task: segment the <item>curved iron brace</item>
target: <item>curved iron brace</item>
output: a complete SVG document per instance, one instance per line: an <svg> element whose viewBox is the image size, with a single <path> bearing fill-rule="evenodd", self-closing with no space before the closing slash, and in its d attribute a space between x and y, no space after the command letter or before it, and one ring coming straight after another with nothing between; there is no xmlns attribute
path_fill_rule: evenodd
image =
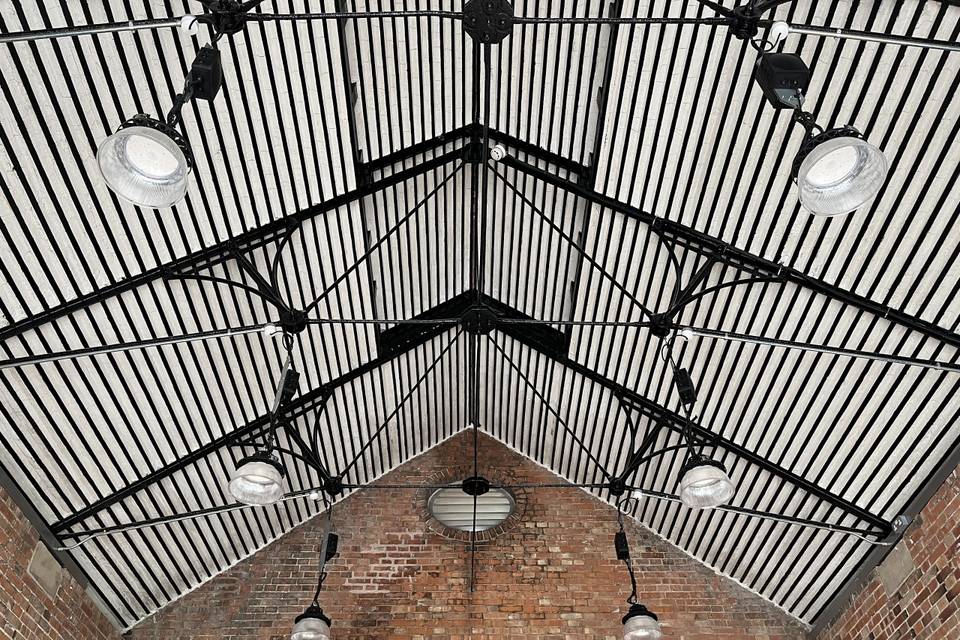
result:
<svg viewBox="0 0 960 640"><path fill-rule="evenodd" d="M697 293L688 295L684 299L666 312L668 316L674 316L690 303L705 296L718 291L740 285L773 282L783 282L782 278L776 274L769 276L759 276L737 280L712 286Z"/></svg>
<svg viewBox="0 0 960 640"><path fill-rule="evenodd" d="M294 222L288 229L278 244L269 272L269 281L275 291L279 294L280 290L279 283L279 270L281 257L284 249L291 239L294 233L301 228L301 222Z"/></svg>
<svg viewBox="0 0 960 640"><path fill-rule="evenodd" d="M211 282L218 284L222 284L246 291L258 297L274 306L282 304L276 297L262 291L258 288L252 286L216 276L212 276L200 274L170 274L163 277L167 280L195 280Z"/></svg>

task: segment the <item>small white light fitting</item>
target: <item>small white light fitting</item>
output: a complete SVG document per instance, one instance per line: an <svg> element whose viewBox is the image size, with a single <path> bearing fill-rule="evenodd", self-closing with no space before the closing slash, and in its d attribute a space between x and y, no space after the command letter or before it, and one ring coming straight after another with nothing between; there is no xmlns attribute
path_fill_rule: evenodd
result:
<svg viewBox="0 0 960 640"><path fill-rule="evenodd" d="M728 503L733 497L735 493L735 488L723 465L719 462L694 453L681 469L680 497L682 502L688 507L695 509L715 508Z"/></svg>
<svg viewBox="0 0 960 640"><path fill-rule="evenodd" d="M325 615L322 609L317 604L313 604L295 619L295 624L291 635L290 640L329 640L330 634L331 619Z"/></svg>
<svg viewBox="0 0 960 640"><path fill-rule="evenodd" d="M268 452L262 451L241 460L231 477L228 487L230 493L239 503L255 506L263 506L273 504L280 500L283 496L283 478L285 474L285 470L278 460Z"/></svg>
<svg viewBox="0 0 960 640"><path fill-rule="evenodd" d="M188 14L181 17L180 24L180 29L185 33L189 35L198 35L200 28L200 23L195 15Z"/></svg>
<svg viewBox="0 0 960 640"><path fill-rule="evenodd" d="M829 130L807 138L801 148L794 162L794 178L797 184L800 202L808 212L820 216L835 216L852 212L875 198L884 186L889 170L888 160L880 149L866 141L858 130L851 127L844 127Z"/></svg>
<svg viewBox="0 0 960 640"><path fill-rule="evenodd" d="M786 39L790 32L790 27L788 23L781 21L777 21L770 26L767 32L765 40L772 48L777 46Z"/></svg>
<svg viewBox="0 0 960 640"><path fill-rule="evenodd" d="M120 198L135 205L153 208L167 208L182 200L187 191L188 177L192 164L192 154L184 138L174 127L144 114L139 114L121 125L116 132L102 142L97 151L97 159L101 173L107 186Z"/></svg>
<svg viewBox="0 0 960 640"><path fill-rule="evenodd" d="M507 150L503 145L498 143L491 149L490 154L491 159L497 162L502 161L507 155Z"/></svg>
<svg viewBox="0 0 960 640"><path fill-rule="evenodd" d="M276 324L268 323L262 327L262 331L267 337L272 338L282 335L284 331L282 327Z"/></svg>
<svg viewBox="0 0 960 640"><path fill-rule="evenodd" d="M624 631L623 640L659 640L662 636L662 630L656 615L651 612L642 604L632 604L627 614L623 617L622 622L624 626Z"/></svg>

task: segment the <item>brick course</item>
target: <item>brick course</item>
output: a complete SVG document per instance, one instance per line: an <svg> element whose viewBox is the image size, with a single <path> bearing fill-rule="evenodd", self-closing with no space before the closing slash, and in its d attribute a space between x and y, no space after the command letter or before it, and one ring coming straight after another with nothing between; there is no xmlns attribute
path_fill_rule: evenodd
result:
<svg viewBox="0 0 960 640"><path fill-rule="evenodd" d="M945 482L911 526L901 543L906 545L912 559L914 569L894 593L889 596L879 576L874 575L864 588L853 597L838 619L817 636L819 640L890 640L916 638L920 640L960 640L960 527L960 468Z"/></svg>
<svg viewBox="0 0 960 640"><path fill-rule="evenodd" d="M0 487L0 638L14 640L118 640L121 636L69 574L63 571L59 590L55 599L51 599L27 570L39 536L8 494Z"/></svg>
<svg viewBox="0 0 960 640"><path fill-rule="evenodd" d="M334 517L340 538L340 553L330 568L321 603L334 621L333 636L336 640L387 638L417 640L432 638L491 640L620 639L629 582L624 567L615 560L612 541L616 528L615 510L576 489L533 489L527 493L523 521L477 551L476 592L468 593L469 547L430 532L422 514L422 492L406 490L359 491L334 509ZM293 621L311 599L324 521L319 519L299 527L249 559L222 574L140 624L130 635L137 640L173 638L287 640ZM798 640L806 635L802 627L780 610L710 570L632 522L629 531L643 601L661 617L668 640ZM426 482L444 468L457 467L472 459L469 437L458 437L399 468L383 480L387 483ZM492 440L481 439L482 473L497 482L499 468L519 482L556 482L558 478Z"/></svg>

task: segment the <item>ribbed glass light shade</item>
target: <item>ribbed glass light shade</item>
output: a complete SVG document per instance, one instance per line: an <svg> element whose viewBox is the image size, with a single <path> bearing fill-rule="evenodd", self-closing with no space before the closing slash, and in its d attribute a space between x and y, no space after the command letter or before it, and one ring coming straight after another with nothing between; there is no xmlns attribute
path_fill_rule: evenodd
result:
<svg viewBox="0 0 960 640"><path fill-rule="evenodd" d="M623 640L658 640L663 637L661 627L655 615L646 610L642 605L634 605L628 614L623 618L624 630Z"/></svg>
<svg viewBox="0 0 960 640"><path fill-rule="evenodd" d="M858 137L844 136L825 140L814 147L803 160L797 172L797 182L800 200L805 209L817 216L835 216L852 212L874 198L884 185L889 168L888 161L880 149Z"/></svg>
<svg viewBox="0 0 960 640"><path fill-rule="evenodd" d="M169 207L183 199L187 190L189 166L185 153L173 138L158 129L147 126L125 125L101 143L96 154L101 173L108 187L121 198L135 205L154 208Z"/></svg>
<svg viewBox="0 0 960 640"><path fill-rule="evenodd" d="M271 459L268 454L257 454L241 461L236 470L232 473L228 488L230 493L238 502L249 505L262 506L276 503L283 495L283 476L279 464Z"/></svg>
<svg viewBox="0 0 960 640"><path fill-rule="evenodd" d="M680 498L686 506L697 509L718 507L727 503L732 499L735 493L735 487L721 464L709 460L695 460L685 466L680 487Z"/></svg>
<svg viewBox="0 0 960 640"><path fill-rule="evenodd" d="M330 619L326 617L318 606L312 605L300 616L296 620L291 636L291 640L329 640L330 636Z"/></svg>

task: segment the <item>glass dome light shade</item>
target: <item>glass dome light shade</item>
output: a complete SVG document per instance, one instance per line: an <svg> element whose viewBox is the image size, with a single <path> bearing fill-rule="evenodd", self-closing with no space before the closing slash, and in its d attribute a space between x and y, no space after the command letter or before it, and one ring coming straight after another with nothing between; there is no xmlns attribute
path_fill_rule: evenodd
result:
<svg viewBox="0 0 960 640"><path fill-rule="evenodd" d="M189 148L181 135L172 127L160 121L141 114L123 123L117 131L102 142L97 151L97 159L101 173L107 186L120 198L135 205L153 208L167 208L182 200L186 193L192 160Z"/></svg>
<svg viewBox="0 0 960 640"><path fill-rule="evenodd" d="M852 212L876 197L885 183L889 169L888 160L880 149L866 141L856 129L847 127L826 131L806 141L797 157L794 166L800 201L804 208L814 215L825 216L835 216Z"/></svg>
<svg viewBox="0 0 960 640"><path fill-rule="evenodd" d="M291 636L291 640L329 640L331 620L325 615L320 607L316 605L311 605L305 612L296 618L294 627Z"/></svg>
<svg viewBox="0 0 960 640"><path fill-rule="evenodd" d="M649 611L642 604L634 604L622 621L624 626L624 633L623 640L659 640L662 636L662 630L656 615Z"/></svg>
<svg viewBox="0 0 960 640"><path fill-rule="evenodd" d="M242 459L231 476L228 488L231 495L240 503L256 506L263 506L272 504L283 498L283 482L284 470L278 461L268 453L261 452L249 457Z"/></svg>
<svg viewBox="0 0 960 640"><path fill-rule="evenodd" d="M724 467L721 463L699 456L694 456L683 466L680 488L680 498L685 505L695 509L714 508L728 503L733 497L735 493L735 488Z"/></svg>

